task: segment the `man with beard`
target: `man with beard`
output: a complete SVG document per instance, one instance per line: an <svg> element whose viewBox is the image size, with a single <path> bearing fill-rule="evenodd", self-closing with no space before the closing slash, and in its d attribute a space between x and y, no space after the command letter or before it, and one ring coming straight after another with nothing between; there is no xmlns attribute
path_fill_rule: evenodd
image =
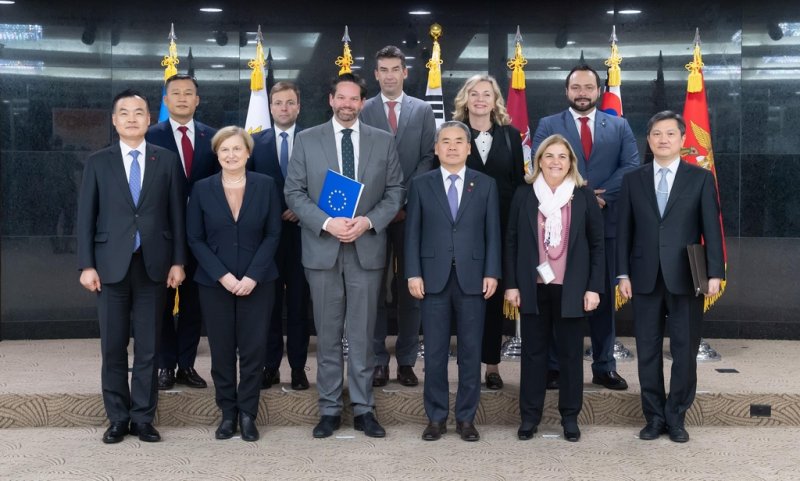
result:
<svg viewBox="0 0 800 481"><path fill-rule="evenodd" d="M355 74L345 74L336 78L331 85L329 101L334 117L329 121L301 132L296 136L284 189L287 206L300 219L302 260L310 290L317 337L317 386L319 397L320 423L312 430L315 438L329 437L340 427L343 404L342 392L344 368L341 336L346 333L349 342L348 365L349 396L353 407L354 428L371 437L385 437L385 432L374 416L373 376L374 360L373 339L376 320L378 296L386 257L386 229L403 204L405 196L402 172L393 137L388 133L360 122L358 118L366 96L365 82ZM317 206L328 169L364 184L353 218L331 217Z"/></svg>
<svg viewBox="0 0 800 481"><path fill-rule="evenodd" d="M627 120L597 110L596 106L600 93L600 77L590 66L582 65L572 69L566 78L566 94L570 107L562 112L542 119L534 135L532 149L534 153L541 142L552 134L560 134L569 141L578 158L579 172L593 190L604 217L606 268L607 279L600 305L590 317L590 328L593 357L592 370L593 374L592 383L616 390L625 390L629 385L616 371L616 361L613 355L615 342L614 295L616 279L615 261L616 211L616 201L619 195L623 175L639 165L639 156L635 139ZM556 352L551 348L548 363L548 389L558 388L558 369Z"/></svg>

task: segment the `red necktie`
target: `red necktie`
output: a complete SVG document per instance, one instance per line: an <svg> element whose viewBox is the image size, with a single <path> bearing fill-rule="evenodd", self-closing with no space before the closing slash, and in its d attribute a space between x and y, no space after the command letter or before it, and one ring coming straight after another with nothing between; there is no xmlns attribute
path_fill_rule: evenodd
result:
<svg viewBox="0 0 800 481"><path fill-rule="evenodd" d="M397 118L395 110L395 106L397 105L398 101L387 101L388 111L388 122L393 134L396 134L398 126L397 123Z"/></svg>
<svg viewBox="0 0 800 481"><path fill-rule="evenodd" d="M592 138L591 131L588 125L589 117L580 117L579 120L581 123L581 128L580 135L586 163L588 163L591 154L593 143Z"/></svg>
<svg viewBox="0 0 800 481"><path fill-rule="evenodd" d="M193 147L191 142L187 134L188 127L184 126L177 127L182 134L181 142L181 146L187 179L191 174L192 163L193 159Z"/></svg>

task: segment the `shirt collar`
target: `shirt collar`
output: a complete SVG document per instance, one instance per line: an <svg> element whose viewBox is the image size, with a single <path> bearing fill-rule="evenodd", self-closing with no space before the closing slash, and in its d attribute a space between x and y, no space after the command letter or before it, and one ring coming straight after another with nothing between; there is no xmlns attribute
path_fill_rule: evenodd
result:
<svg viewBox="0 0 800 481"><path fill-rule="evenodd" d="M387 97L382 93L380 94L383 105L390 101L395 101L399 104L402 104L404 97L405 93L401 91L400 95L395 99L390 99Z"/></svg>
<svg viewBox="0 0 800 481"><path fill-rule="evenodd" d="M188 128L188 133L194 133L195 131L194 120L190 118L190 121L185 124L181 124L176 121L170 117L169 120L173 132L177 131L178 127L184 125Z"/></svg>
<svg viewBox="0 0 800 481"><path fill-rule="evenodd" d="M334 116L332 119L332 123L335 135L339 133L346 128L339 123ZM359 133L360 129L360 122L357 118L355 122L351 127L348 127L354 131L354 132Z"/></svg>
<svg viewBox="0 0 800 481"><path fill-rule="evenodd" d="M680 156L674 160L668 165L666 167L670 173L675 174L680 163ZM657 175L662 166L655 161L652 162L654 171L654 175Z"/></svg>
<svg viewBox="0 0 800 481"><path fill-rule="evenodd" d="M285 132L288 134L288 138L293 138L296 127L296 124L293 124L289 129L283 130L277 127L274 127L275 133L276 138L280 137L281 132Z"/></svg>
<svg viewBox="0 0 800 481"><path fill-rule="evenodd" d="M136 150L140 152L139 159L143 159L146 151L146 141L143 140L136 148L132 148L120 140L120 145L121 151L123 158L127 157L131 151Z"/></svg>
<svg viewBox="0 0 800 481"><path fill-rule="evenodd" d="M440 171L444 180L446 181L451 174L451 173L442 166L440 166ZM463 182L465 178L466 165L465 165L456 173Z"/></svg>
<svg viewBox="0 0 800 481"><path fill-rule="evenodd" d="M595 119L595 117L597 110L595 107L592 111L592 112L586 115L582 115L571 107L568 109L576 122L580 121L578 119L582 117L588 117L589 119L589 124L593 126Z"/></svg>

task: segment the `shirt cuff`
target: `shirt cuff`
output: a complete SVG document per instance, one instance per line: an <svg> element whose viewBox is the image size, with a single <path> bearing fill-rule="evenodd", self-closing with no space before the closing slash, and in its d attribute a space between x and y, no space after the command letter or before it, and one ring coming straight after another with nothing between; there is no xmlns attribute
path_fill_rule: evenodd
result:
<svg viewBox="0 0 800 481"><path fill-rule="evenodd" d="M619 275L615 278L620 279L629 279L629 276L625 274L621 275Z"/></svg>
<svg viewBox="0 0 800 481"><path fill-rule="evenodd" d="M328 217L324 222L322 226L322 230L326 232L327 232L327 228L328 224L332 219L331 217Z"/></svg>

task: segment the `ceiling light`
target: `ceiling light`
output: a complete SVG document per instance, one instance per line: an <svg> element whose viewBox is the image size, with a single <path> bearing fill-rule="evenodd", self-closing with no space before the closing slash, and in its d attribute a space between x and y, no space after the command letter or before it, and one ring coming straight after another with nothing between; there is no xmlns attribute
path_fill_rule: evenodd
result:
<svg viewBox="0 0 800 481"><path fill-rule="evenodd" d="M15 4L15 1L13 0L0 0L0 5L11 5Z"/></svg>
<svg viewBox="0 0 800 481"><path fill-rule="evenodd" d="M408 12L411 15L430 15L431 13L430 11L422 10L413 10Z"/></svg>
<svg viewBox="0 0 800 481"><path fill-rule="evenodd" d="M641 13L641 10L631 9L623 9L625 10L620 10L616 11L616 13L624 15L628 15L639 14ZM614 10L611 10L607 11L607 14L614 14L615 12Z"/></svg>
<svg viewBox="0 0 800 481"><path fill-rule="evenodd" d="M575 45L576 43L576 42L572 40L568 40L566 43L566 45Z"/></svg>
<svg viewBox="0 0 800 481"><path fill-rule="evenodd" d="M220 69L225 67L225 65L223 64L212 64L211 63L210 68L215 69Z"/></svg>
<svg viewBox="0 0 800 481"><path fill-rule="evenodd" d="M219 13L223 11L221 8L209 7L205 7L198 9L202 12L207 13Z"/></svg>

